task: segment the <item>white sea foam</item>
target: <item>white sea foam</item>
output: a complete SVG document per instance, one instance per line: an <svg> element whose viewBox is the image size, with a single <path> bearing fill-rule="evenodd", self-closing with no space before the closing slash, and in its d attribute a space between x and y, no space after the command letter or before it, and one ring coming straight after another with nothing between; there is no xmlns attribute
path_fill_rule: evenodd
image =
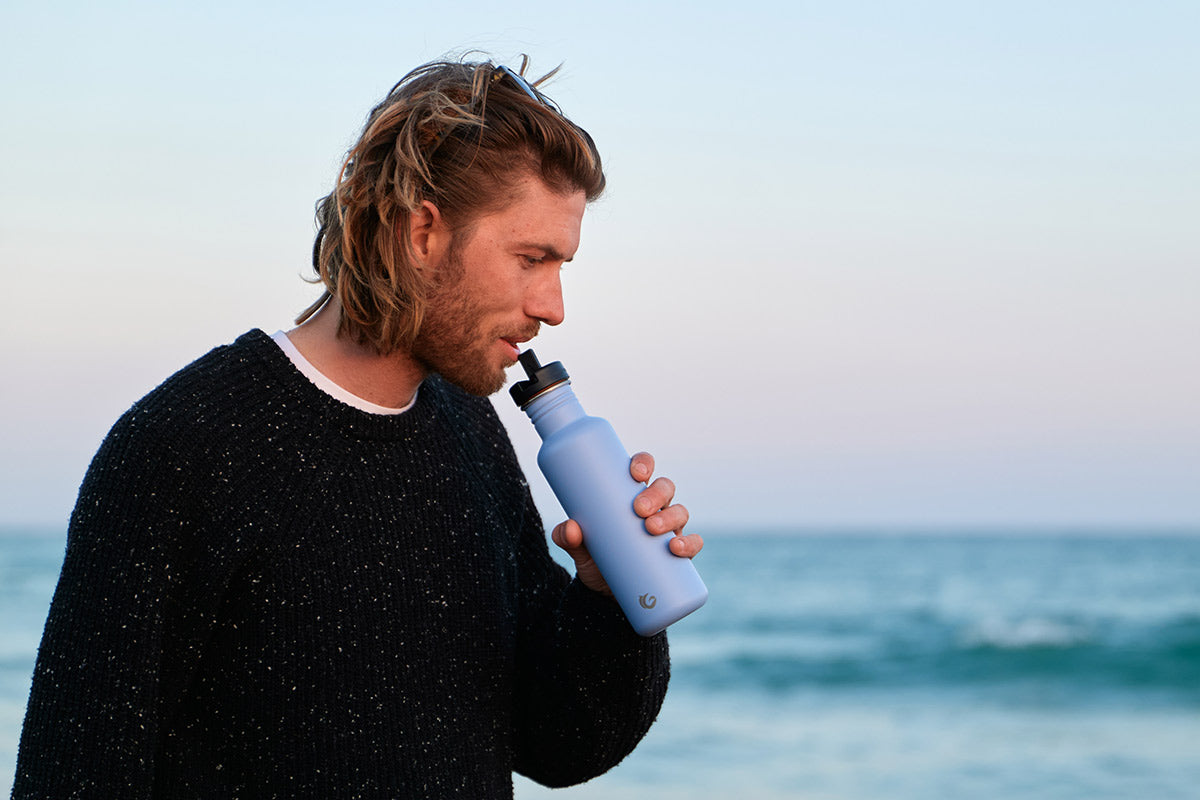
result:
<svg viewBox="0 0 1200 800"><path fill-rule="evenodd" d="M1081 626L1043 618L1033 617L1018 619L989 619L967 629L962 636L962 642L968 647L990 647L1012 650L1039 648L1067 648L1085 643L1091 639L1091 633Z"/></svg>

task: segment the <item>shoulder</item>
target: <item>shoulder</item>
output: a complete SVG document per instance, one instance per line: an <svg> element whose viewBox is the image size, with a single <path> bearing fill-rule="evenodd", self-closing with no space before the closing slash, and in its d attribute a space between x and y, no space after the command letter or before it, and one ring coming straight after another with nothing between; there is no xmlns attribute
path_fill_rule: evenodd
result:
<svg viewBox="0 0 1200 800"><path fill-rule="evenodd" d="M428 391L445 419L446 426L461 443L471 459L492 478L504 482L510 482L524 491L527 484L509 436L490 399L471 394L433 374L422 385L421 392Z"/></svg>
<svg viewBox="0 0 1200 800"><path fill-rule="evenodd" d="M206 453L226 449L230 442L245 441L285 430L286 426L269 424L272 417L278 416L288 394L289 376L284 368L287 359L265 333L255 330L241 336L235 342L217 347L176 372L138 401L114 424L101 450L117 448L125 451L158 453L185 466Z"/></svg>
<svg viewBox="0 0 1200 800"><path fill-rule="evenodd" d="M172 425L186 424L190 420L202 420L238 408L252 407L268 401L277 387L278 380L271 366L283 354L271 352L277 346L261 331L255 330L241 336L235 342L217 347L176 372L133 405L126 416L143 420L159 420Z"/></svg>

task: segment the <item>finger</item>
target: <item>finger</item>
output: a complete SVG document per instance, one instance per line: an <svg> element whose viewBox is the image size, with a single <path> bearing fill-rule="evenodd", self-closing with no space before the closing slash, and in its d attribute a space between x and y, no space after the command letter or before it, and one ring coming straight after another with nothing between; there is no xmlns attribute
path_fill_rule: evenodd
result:
<svg viewBox="0 0 1200 800"><path fill-rule="evenodd" d="M675 485L669 478L659 477L651 485L637 495L634 505L635 512L640 516L646 517L668 506L674 497L676 489Z"/></svg>
<svg viewBox="0 0 1200 800"><path fill-rule="evenodd" d="M681 533L683 528L688 522L690 515L686 507L677 503L664 509L646 518L645 526L648 532L658 535L670 532Z"/></svg>
<svg viewBox="0 0 1200 800"><path fill-rule="evenodd" d="M704 544L702 537L698 534L677 535L669 541L668 547L673 554L680 557L693 558L702 550Z"/></svg>
<svg viewBox="0 0 1200 800"><path fill-rule="evenodd" d="M583 549L583 537L581 527L574 520L566 520L555 527L552 532L551 537L554 543L574 558L578 552Z"/></svg>
<svg viewBox="0 0 1200 800"><path fill-rule="evenodd" d="M552 541L570 555L575 565L577 577L591 590L610 596L612 592L604 579L583 541L582 529L574 520L567 520L555 527L551 534Z"/></svg>
<svg viewBox="0 0 1200 800"><path fill-rule="evenodd" d="M655 462L653 456L643 451L637 453L631 458L630 471L631 476L636 480L644 483L649 481L653 473L655 466Z"/></svg>

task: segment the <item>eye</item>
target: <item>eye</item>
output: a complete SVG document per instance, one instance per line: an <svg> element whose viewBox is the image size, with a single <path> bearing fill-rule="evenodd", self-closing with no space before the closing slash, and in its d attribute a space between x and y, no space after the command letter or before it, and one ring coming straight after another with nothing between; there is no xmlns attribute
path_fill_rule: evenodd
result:
<svg viewBox="0 0 1200 800"><path fill-rule="evenodd" d="M545 259L541 256L535 256L524 254L520 256L526 267L535 267L544 263Z"/></svg>

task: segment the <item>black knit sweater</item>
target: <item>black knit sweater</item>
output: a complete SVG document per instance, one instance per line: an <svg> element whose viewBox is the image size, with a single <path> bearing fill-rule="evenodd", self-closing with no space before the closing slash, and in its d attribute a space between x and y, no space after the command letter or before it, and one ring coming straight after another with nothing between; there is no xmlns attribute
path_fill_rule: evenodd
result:
<svg viewBox="0 0 1200 800"><path fill-rule="evenodd" d="M663 699L668 675L666 640L636 637L613 602L574 582L549 557L543 528L509 442L490 404L434 377L424 381L413 409L396 416L371 415L341 404L309 383L264 332L253 331L186 367L133 407L113 428L87 472L71 522L65 561L41 645L21 743L13 797L511 798L513 769L547 785L570 785L603 773L628 754L649 728Z"/></svg>

